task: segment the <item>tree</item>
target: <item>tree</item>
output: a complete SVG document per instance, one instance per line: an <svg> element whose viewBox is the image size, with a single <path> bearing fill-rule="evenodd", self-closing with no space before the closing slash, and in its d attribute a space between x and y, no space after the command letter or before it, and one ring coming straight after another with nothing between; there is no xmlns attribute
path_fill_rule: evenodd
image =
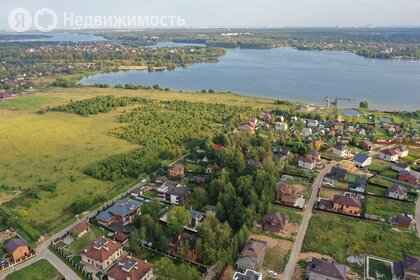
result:
<svg viewBox="0 0 420 280"><path fill-rule="evenodd" d="M362 101L359 103L359 107L362 108L368 108L369 106L368 101Z"/></svg>
<svg viewBox="0 0 420 280"><path fill-rule="evenodd" d="M184 207L180 206L175 206L169 211L167 215L168 229L168 233L171 235L175 236L181 234L183 231L185 226L189 223L191 218L189 213Z"/></svg>
<svg viewBox="0 0 420 280"><path fill-rule="evenodd" d="M151 216L153 220L157 221L159 219L159 215L162 208L160 203L154 200L153 200L148 203L145 203L143 204L141 209L142 215L149 215Z"/></svg>
<svg viewBox="0 0 420 280"><path fill-rule="evenodd" d="M134 230L130 235L129 243L129 247L130 251L136 254L138 254L140 253L141 245L141 238L140 234L138 230Z"/></svg>
<svg viewBox="0 0 420 280"><path fill-rule="evenodd" d="M204 207L207 203L207 193L203 187L195 187L193 191L187 198L187 205L193 208L194 209L200 209Z"/></svg>
<svg viewBox="0 0 420 280"><path fill-rule="evenodd" d="M158 277L159 279L166 280L178 279L189 280L198 280L202 279L201 275L195 268L191 267L186 264L182 264L177 267L171 260L167 258L162 258L154 264L154 272Z"/></svg>

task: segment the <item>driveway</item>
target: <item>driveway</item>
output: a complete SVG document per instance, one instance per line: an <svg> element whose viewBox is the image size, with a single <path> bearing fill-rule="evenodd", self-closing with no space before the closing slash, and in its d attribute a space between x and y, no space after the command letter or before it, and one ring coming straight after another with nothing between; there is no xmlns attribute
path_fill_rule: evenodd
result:
<svg viewBox="0 0 420 280"><path fill-rule="evenodd" d="M309 199L306 207L304 211L302 222L300 226L299 231L296 237L292 251L289 260L283 273L283 280L291 280L297 263L298 262L300 253L305 235L308 227L309 221L312 215L312 211L316 201L318 192L322 184L324 176L329 172L332 167L339 163L333 162L322 169L317 177L313 182L311 195Z"/></svg>

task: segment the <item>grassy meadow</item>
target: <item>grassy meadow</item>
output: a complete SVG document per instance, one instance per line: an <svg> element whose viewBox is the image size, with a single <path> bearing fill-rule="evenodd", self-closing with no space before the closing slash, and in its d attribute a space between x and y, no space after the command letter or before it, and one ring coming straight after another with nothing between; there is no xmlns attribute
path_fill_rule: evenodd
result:
<svg viewBox="0 0 420 280"><path fill-rule="evenodd" d="M230 94L181 93L156 91L137 91L120 89L76 88L47 88L38 92L10 100L0 102L0 155L0 192L4 192L1 197L6 201L9 194L30 189L36 189L38 198L20 195L2 206L11 210L41 234L49 233L74 217L68 209L72 203L81 199L98 195L109 196L115 195L134 184L127 179L111 182L96 180L82 173L86 167L110 156L135 150L138 146L112 136L109 131L121 125L116 119L121 113L129 111L135 106L120 108L108 113L83 117L78 115L58 112L49 112L45 114L36 114L39 109L65 104L71 100L76 101L103 95L130 96L138 96L162 100L186 100L196 102L219 103L251 106L256 109L282 107L276 105L269 99L246 97ZM35 187L41 184L51 184L56 186L56 191L52 192L40 190Z"/></svg>

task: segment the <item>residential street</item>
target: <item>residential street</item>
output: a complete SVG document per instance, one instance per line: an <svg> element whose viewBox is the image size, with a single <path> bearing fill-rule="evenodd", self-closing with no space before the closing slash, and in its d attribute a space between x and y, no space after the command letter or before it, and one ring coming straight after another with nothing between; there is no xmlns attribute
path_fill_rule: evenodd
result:
<svg viewBox="0 0 420 280"><path fill-rule="evenodd" d="M287 264L283 274L283 280L291 280L297 263L298 261L304 238L308 227L309 221L312 215L312 211L316 201L318 191L321 187L324 176L329 172L332 167L339 163L333 162L328 164L325 168L321 170L317 178L313 182L311 195L307 203L307 205L304 211L302 222L295 240L294 245Z"/></svg>

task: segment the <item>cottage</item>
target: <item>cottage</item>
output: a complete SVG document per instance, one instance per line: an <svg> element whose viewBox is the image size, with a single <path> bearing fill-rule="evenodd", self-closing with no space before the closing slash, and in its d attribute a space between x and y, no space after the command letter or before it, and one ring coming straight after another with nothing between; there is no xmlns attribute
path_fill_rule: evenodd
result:
<svg viewBox="0 0 420 280"><path fill-rule="evenodd" d="M396 164L392 166L391 165L391 169L397 172L399 172L403 170L407 171L411 171L411 170L410 166L409 166L405 164L400 163Z"/></svg>
<svg viewBox="0 0 420 280"><path fill-rule="evenodd" d="M371 165L372 161L372 157L364 153L359 153L354 157L353 162L359 167L364 167L370 165Z"/></svg>
<svg viewBox="0 0 420 280"><path fill-rule="evenodd" d="M362 204L360 200L352 196L349 196L335 195L333 199L333 211L340 212L340 213L356 215L360 215L361 208Z"/></svg>
<svg viewBox="0 0 420 280"><path fill-rule="evenodd" d="M398 175L398 179L399 181L404 182L411 184L418 185L420 182L420 173L415 171L411 171L401 170Z"/></svg>
<svg viewBox="0 0 420 280"><path fill-rule="evenodd" d="M316 159L313 157L307 154L304 155L299 157L298 160L298 166L305 169L311 170L315 168L316 164Z"/></svg>
<svg viewBox="0 0 420 280"><path fill-rule="evenodd" d="M289 218L287 215L278 213L279 212L272 212L265 215L264 216L262 222L262 227L264 231L277 234L284 232L285 229L288 224Z"/></svg>
<svg viewBox="0 0 420 280"><path fill-rule="evenodd" d="M133 216L139 213L140 209L140 202L136 200L130 198L126 198L118 201L109 208L100 213L96 217L96 219L99 223L107 226L115 222L120 222L124 224L131 222Z"/></svg>
<svg viewBox="0 0 420 280"><path fill-rule="evenodd" d="M334 129L337 130L344 130L345 126L345 124L341 122L336 122L334 125Z"/></svg>
<svg viewBox="0 0 420 280"><path fill-rule="evenodd" d="M100 237L91 243L85 248L80 252L82 258L82 262L87 265L100 270L105 271L117 260L122 256L123 252L121 243L111 240L105 237Z"/></svg>
<svg viewBox="0 0 420 280"><path fill-rule="evenodd" d="M278 153L283 157L281 158L286 158L290 155L290 151L288 149L284 148L279 148L275 151Z"/></svg>
<svg viewBox="0 0 420 280"><path fill-rule="evenodd" d="M215 165L209 164L208 164L205 171L206 174L211 174L213 172L214 166Z"/></svg>
<svg viewBox="0 0 420 280"><path fill-rule="evenodd" d="M308 137L308 136L312 135L312 129L310 128L303 128L302 130L302 134L304 137Z"/></svg>
<svg viewBox="0 0 420 280"><path fill-rule="evenodd" d="M256 270L261 264L264 258L265 253L267 245L267 242L265 241L255 239L251 239L247 241L245 246L238 257L235 265L238 269L243 271L250 270Z"/></svg>
<svg viewBox="0 0 420 280"><path fill-rule="evenodd" d="M310 127L318 127L319 123L318 120L308 120L307 122L307 126Z"/></svg>
<svg viewBox="0 0 420 280"><path fill-rule="evenodd" d="M333 261L324 259L320 259L313 257L307 268L308 278L310 280L346 280L347 271L347 267L343 265L338 264Z"/></svg>
<svg viewBox="0 0 420 280"><path fill-rule="evenodd" d="M182 164L178 164L170 168L169 169L169 175L173 178L186 175L185 174L184 171L184 167Z"/></svg>
<svg viewBox="0 0 420 280"><path fill-rule="evenodd" d="M388 189L387 196L393 198L399 199L402 200L406 198L407 194L407 190L403 187L399 185L393 185L395 186L390 186Z"/></svg>
<svg viewBox="0 0 420 280"><path fill-rule="evenodd" d="M247 124L240 126L238 129L238 131L252 134L255 134L255 128L252 126L248 124Z"/></svg>
<svg viewBox="0 0 420 280"><path fill-rule="evenodd" d="M191 181L197 184L204 184L205 182L205 178L201 176L193 176L191 179Z"/></svg>
<svg viewBox="0 0 420 280"><path fill-rule="evenodd" d="M411 227L413 222L412 218L406 215L399 215L392 217L390 221L392 225L406 228L410 228Z"/></svg>
<svg viewBox="0 0 420 280"><path fill-rule="evenodd" d="M183 205L185 201L186 198L190 192L190 188L179 182L175 181L168 181L163 184L157 189L157 194L158 198L167 202L177 205Z"/></svg>
<svg viewBox="0 0 420 280"><path fill-rule="evenodd" d="M276 201L280 202L282 204L293 206L295 205L297 197L296 189L294 186L284 183L279 186L276 191Z"/></svg>
<svg viewBox="0 0 420 280"><path fill-rule="evenodd" d="M406 255L403 258L403 268L405 276L404 277L405 280L418 280L420 277L420 257L416 256Z"/></svg>
<svg viewBox="0 0 420 280"><path fill-rule="evenodd" d="M366 176L362 176L357 178L355 184L349 186L349 190L361 193L364 193L367 185L368 179Z"/></svg>
<svg viewBox="0 0 420 280"><path fill-rule="evenodd" d="M89 224L88 222L81 222L71 229L70 232L75 238L79 238L88 233L90 229Z"/></svg>
<svg viewBox="0 0 420 280"><path fill-rule="evenodd" d="M336 180L346 180L347 176L347 170L337 167L333 167L330 172L329 177Z"/></svg>
<svg viewBox="0 0 420 280"><path fill-rule="evenodd" d="M348 154L347 146L343 144L338 144L331 150L333 150L333 154L336 156L341 157L346 157Z"/></svg>
<svg viewBox="0 0 420 280"><path fill-rule="evenodd" d="M397 161L399 157L399 153L396 150L392 149L385 149L381 150L378 156L379 158L380 159L392 162L396 162Z"/></svg>
<svg viewBox="0 0 420 280"><path fill-rule="evenodd" d="M288 127L288 124L284 122L276 122L275 126L275 130L278 131L287 131Z"/></svg>
<svg viewBox="0 0 420 280"><path fill-rule="evenodd" d="M28 244L21 239L19 238L11 238L5 245L5 247L12 260L16 262L21 260L30 255L29 247Z"/></svg>
<svg viewBox="0 0 420 280"><path fill-rule="evenodd" d="M181 248L187 247L188 251L186 257L188 260L195 261L198 257L196 249L196 245L197 237L195 234L191 234L186 232L183 233L171 239L170 242L169 246L171 247L175 254L180 255L183 253Z"/></svg>
<svg viewBox="0 0 420 280"><path fill-rule="evenodd" d="M189 212L191 219L189 226L189 227L194 228L201 225L205 217L204 213L195 210L189 209Z"/></svg>
<svg viewBox="0 0 420 280"><path fill-rule="evenodd" d="M153 277L153 269L152 265L147 262L130 255L123 258L109 270L105 275L108 276L108 280L151 280Z"/></svg>

